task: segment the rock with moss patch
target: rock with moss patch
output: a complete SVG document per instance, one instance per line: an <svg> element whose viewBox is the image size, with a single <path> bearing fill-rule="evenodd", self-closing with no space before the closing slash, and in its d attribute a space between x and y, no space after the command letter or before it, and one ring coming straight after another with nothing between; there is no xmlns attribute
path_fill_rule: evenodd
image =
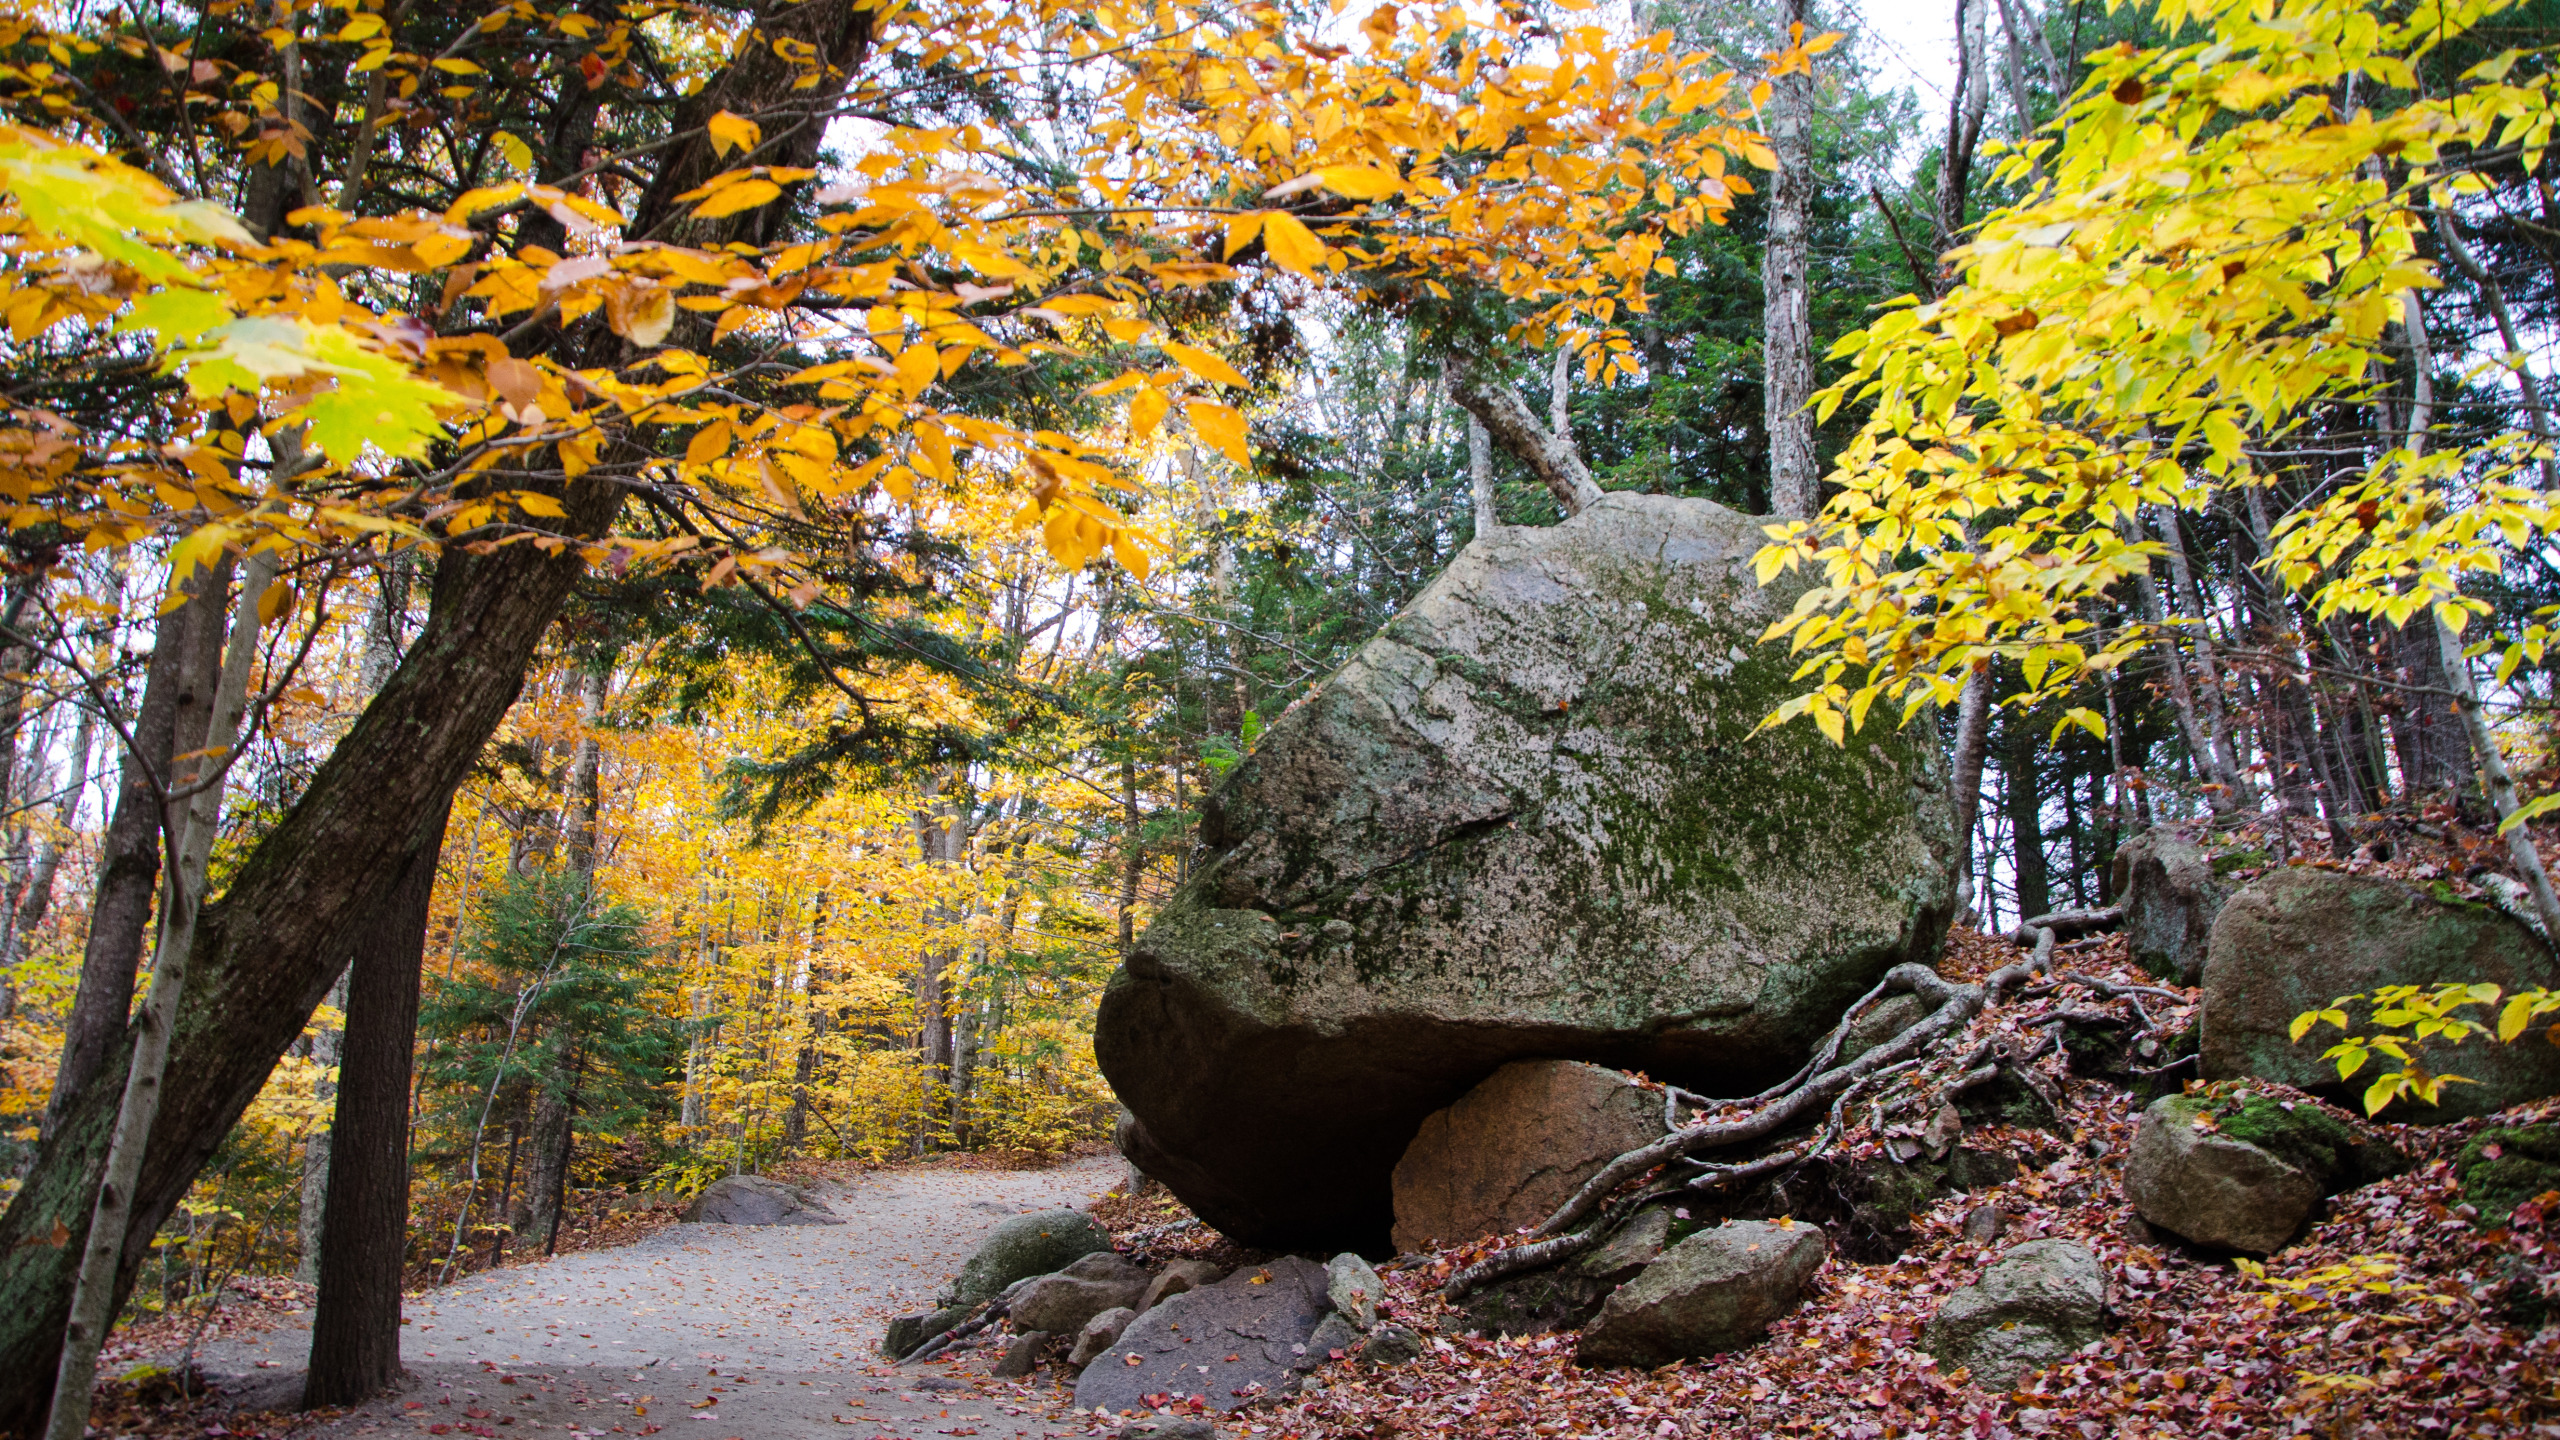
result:
<svg viewBox="0 0 2560 1440"><path fill-rule="evenodd" d="M2323 1027L2296 1044L2288 1032L2295 1017L2345 995L2370 992L2381 986L2488 982L2509 989L2560 984L2560 963L2523 925L2491 906L2462 901L2447 889L2309 868L2278 869L2250 883L2226 904L2215 922L2203 982L2201 1073L2208 1080L2256 1078L2277 1081L2353 1104L2366 1078L2344 1083L2322 1053L2338 1032ZM2446 1086L2436 1107L2401 1099L2383 1118L2428 1124L2485 1114L2560 1091L2560 1046L2500 1043L2476 1037L2457 1047L2430 1040L2417 1053L2430 1071L2462 1075L2475 1083Z"/></svg>
<svg viewBox="0 0 2560 1440"><path fill-rule="evenodd" d="M1618 1070L1573 1061L1533 1060L1508 1063L1452 1104L1426 1118L1392 1171L1395 1248L1406 1253L1537 1226L1607 1162L1664 1134L1663 1094L1644 1089Z"/></svg>
<svg viewBox="0 0 2560 1440"><path fill-rule="evenodd" d="M1201 859L1107 988L1095 1038L1101 1067L1133 1114L1125 1151L1210 1223L1241 1242L1278 1248L1383 1248L1393 1221L1390 1173L1423 1120L1512 1059L1547 1056L1633 1068L1719 1094L1748 1093L1793 1068L1851 1000L1897 961L1933 957L1950 911L1948 816L1933 747L1878 724L1836 747L1808 726L1756 728L1796 688L1785 648L1759 639L1795 594L1752 579L1763 521L1704 501L1614 493L1560 525L1481 538L1341 670L1283 715L1203 806Z"/></svg>
<svg viewBox="0 0 2560 1440"><path fill-rule="evenodd" d="M2516 1207L2553 1191L2560 1191L2560 1125L2545 1124L2536 1126L2501 1126L2482 1130L2466 1143L2455 1161L2455 1173L2463 1200L2474 1208L2483 1227L2507 1225Z"/></svg>
<svg viewBox="0 0 2560 1440"><path fill-rule="evenodd" d="M2239 885L2217 870L2215 859L2188 830L2159 825L2131 838L2115 852L2110 885L2123 907L2125 929L2134 960L2153 974L2186 986L2199 982L2207 960L2213 922Z"/></svg>
<svg viewBox="0 0 2560 1440"><path fill-rule="evenodd" d="M2017 1245L1944 1300L1924 1331L1923 1346L1939 1360L1942 1371L1968 1367L1976 1383L1995 1392L2008 1390L2025 1373L2052 1363L2100 1337L2105 1284L2098 1260L2085 1245L2051 1238Z"/></svg>
<svg viewBox="0 0 2560 1440"><path fill-rule="evenodd" d="M998 1295L1019 1280L1059 1272L1082 1257L1112 1249L1108 1232L1095 1219L1078 1211L1063 1209L1017 1216L998 1225L979 1246L954 1279L937 1298L944 1306L972 1306Z"/></svg>
<svg viewBox="0 0 2560 1440"><path fill-rule="evenodd" d="M2401 1172L2408 1162L2396 1149L2314 1104L2244 1090L2223 1095L2164 1096L2145 1111L2124 1170L2125 1191L2144 1221L2201 1245L2259 1254L2271 1253L2293 1239L2324 1197Z"/></svg>
<svg viewBox="0 0 2560 1440"><path fill-rule="evenodd" d="M1823 1233L1815 1226L1743 1221L1701 1231L1675 1245L1637 1277L1614 1292L1582 1336L1576 1354L1585 1364L1654 1366L1738 1349L1757 1340L1771 1323L1796 1309L1804 1288L1828 1255Z"/></svg>

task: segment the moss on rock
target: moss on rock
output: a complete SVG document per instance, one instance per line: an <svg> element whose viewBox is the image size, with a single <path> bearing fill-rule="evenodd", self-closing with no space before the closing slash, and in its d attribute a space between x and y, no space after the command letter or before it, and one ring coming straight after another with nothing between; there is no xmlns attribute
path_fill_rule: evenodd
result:
<svg viewBox="0 0 2560 1440"><path fill-rule="evenodd" d="M2528 1127L2498 1127L2482 1130L2465 1144L2455 1162L2455 1175L2464 1200L2475 1208L2482 1226L2504 1225L2516 1207L2547 1192L2560 1191L2560 1125L2547 1124Z"/></svg>

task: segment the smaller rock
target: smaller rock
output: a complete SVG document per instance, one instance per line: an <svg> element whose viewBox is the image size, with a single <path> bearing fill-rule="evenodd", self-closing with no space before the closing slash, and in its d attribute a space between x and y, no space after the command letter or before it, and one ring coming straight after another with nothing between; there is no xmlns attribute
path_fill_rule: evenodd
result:
<svg viewBox="0 0 2560 1440"><path fill-rule="evenodd" d="M1977 1246L1987 1246L1995 1242L2003 1230L2005 1215L1997 1205L1984 1204L1975 1207L1967 1214L1963 1226L1963 1235L1968 1242Z"/></svg>
<svg viewBox="0 0 2560 1440"><path fill-rule="evenodd" d="M1134 1307L1144 1294L1149 1280L1144 1272L1114 1256L1107 1257L1117 1265L1086 1263L1101 1257L1089 1257L1080 1262L1096 1279L1063 1272L1035 1279L1012 1296L1010 1314L1017 1326L1066 1336L1079 1334L1090 1320L1108 1310Z"/></svg>
<svg viewBox="0 0 2560 1440"><path fill-rule="evenodd" d="M1420 1334L1405 1326L1393 1323L1383 1323L1374 1328L1362 1343L1355 1357L1360 1364L1370 1367L1383 1367L1404 1364L1421 1357L1426 1347Z"/></svg>
<svg viewBox="0 0 2560 1440"><path fill-rule="evenodd" d="M1086 1255L1063 1267L1056 1273L1080 1279L1145 1286L1151 1277L1144 1268L1113 1251L1105 1250Z"/></svg>
<svg viewBox="0 0 2560 1440"><path fill-rule="evenodd" d="M990 1373L997 1378L1023 1378L1033 1373L1043 1353L1054 1337L1046 1332L1034 1330L1015 1334L1005 1340L1000 1354Z"/></svg>
<svg viewBox="0 0 2560 1440"><path fill-rule="evenodd" d="M1339 1311L1325 1315L1305 1342L1305 1356L1310 1365L1319 1365L1327 1361L1347 1358L1359 1345L1363 1334Z"/></svg>
<svg viewBox="0 0 2560 1440"><path fill-rule="evenodd" d="M1614 1069L1576 1061L1536 1060L1506 1064L1449 1106L1425 1118L1393 1170L1394 1244L1403 1254L1541 1223L1606 1163L1664 1133L1663 1099Z"/></svg>
<svg viewBox="0 0 2560 1440"><path fill-rule="evenodd" d="M2516 1207L2552 1190L2560 1190L2560 1125L2506 1126L2482 1130L2466 1143L2455 1161L2455 1174L2463 1197L2490 1226L2508 1225Z"/></svg>
<svg viewBox="0 0 2560 1440"><path fill-rule="evenodd" d="M2200 1245L2260 1254L2270 1253L2291 1240L2324 1196L2395 1173L2408 1164L2398 1151L2312 1104L2245 1090L2234 1095L2167 1095L2147 1108L2124 1166L2124 1188L2143 1220Z"/></svg>
<svg viewBox="0 0 2560 1440"><path fill-rule="evenodd" d="M893 1359L902 1359L930 1340L965 1320L974 1306L952 1306L937 1311L896 1317L889 1322L883 1338L882 1352Z"/></svg>
<svg viewBox="0 0 2560 1440"><path fill-rule="evenodd" d="M1977 1383L1994 1393L2009 1390L2023 1375L2072 1353L2100 1336L2105 1279L2095 1256L2084 1246L2064 1240L2038 1240L2015 1246L1970 1283L1948 1296L1924 1331L1923 1347L1938 1358L1943 1371L1969 1366Z"/></svg>
<svg viewBox="0 0 2560 1440"><path fill-rule="evenodd" d="M1173 1296L1217 1283L1226 1273L1222 1268L1205 1261L1194 1259L1178 1259L1167 1264L1144 1291L1140 1302L1135 1308L1141 1315Z"/></svg>
<svg viewBox="0 0 2560 1440"><path fill-rule="evenodd" d="M1163 1401L1146 1401L1150 1394L1197 1398L1217 1410L1233 1410L1264 1396L1291 1393L1312 1364L1307 1344L1329 1312L1327 1269L1303 1258L1285 1257L1266 1264L1245 1266L1219 1282L1175 1296L1131 1321L1113 1348L1093 1360L1078 1379L1074 1403L1078 1409L1110 1412L1162 1408Z"/></svg>
<svg viewBox="0 0 2560 1440"><path fill-rule="evenodd" d="M1102 1312L1086 1322L1076 1339L1068 1358L1069 1364L1082 1367L1115 1345L1137 1312L1127 1307L1120 1307Z"/></svg>
<svg viewBox="0 0 2560 1440"><path fill-rule="evenodd" d="M847 1222L835 1214L813 1192L764 1176L743 1175L724 1178L707 1187L681 1215L682 1222L763 1226L786 1225L839 1225Z"/></svg>
<svg viewBox="0 0 2560 1440"><path fill-rule="evenodd" d="M1612 1285L1626 1282L1660 1257L1667 1244L1672 1220L1667 1209L1656 1205L1638 1212L1596 1248L1577 1258L1570 1268L1594 1281Z"/></svg>
<svg viewBox="0 0 2560 1440"><path fill-rule="evenodd" d="M1084 1255L1111 1249L1109 1235L1090 1215L1063 1209L1014 1217L997 1226L938 1298L941 1304L969 1306L997 1296L1016 1280L1055 1273Z"/></svg>
<svg viewBox="0 0 2560 1440"><path fill-rule="evenodd" d="M1336 1314L1344 1318L1354 1329L1365 1332L1376 1324L1385 1292L1383 1281L1373 1267L1357 1253L1345 1252L1328 1261L1328 1298Z"/></svg>
<svg viewBox="0 0 2560 1440"><path fill-rule="evenodd" d="M2111 891L2121 898L2132 958L2153 974L2183 985L2197 985L2205 966L2214 919L2239 887L2218 873L2213 859L2192 834L2165 827L2155 827L2129 839L2114 854Z"/></svg>
<svg viewBox="0 0 2560 1440"><path fill-rule="evenodd" d="M1741 1348L1798 1305L1803 1290L1829 1252L1821 1230L1812 1226L1743 1221L1696 1233L1667 1250L1661 1258L1611 1295L1580 1341L1578 1357L1588 1364L1654 1366Z"/></svg>

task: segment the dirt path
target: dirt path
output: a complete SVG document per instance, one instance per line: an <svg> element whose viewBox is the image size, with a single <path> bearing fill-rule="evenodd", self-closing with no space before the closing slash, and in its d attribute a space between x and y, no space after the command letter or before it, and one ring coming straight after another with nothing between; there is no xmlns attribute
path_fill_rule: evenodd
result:
<svg viewBox="0 0 2560 1440"><path fill-rule="evenodd" d="M1047 1418L1058 1395L934 1366L900 1370L881 1364L877 1346L888 1317L921 1309L997 1222L1022 1212L1088 1204L1118 1179L1120 1163L1105 1158L1042 1172L888 1171L820 1189L846 1225L793 1227L677 1225L632 1245L486 1272L407 1303L402 1353L412 1382L315 1432L326 1436L499 1436L565 1428L574 1436L670 1432L668 1440L758 1440L787 1436L896 1436L1032 1437L1061 1433ZM205 1373L246 1408L288 1408L298 1396L309 1330L289 1327L207 1348Z"/></svg>

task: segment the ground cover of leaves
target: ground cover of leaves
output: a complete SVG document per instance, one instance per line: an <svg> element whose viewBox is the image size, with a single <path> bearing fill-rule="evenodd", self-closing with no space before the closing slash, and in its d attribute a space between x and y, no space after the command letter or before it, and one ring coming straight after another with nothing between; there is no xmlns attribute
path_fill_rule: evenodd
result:
<svg viewBox="0 0 2560 1440"><path fill-rule="evenodd" d="M2466 1138L2487 1124L2560 1119L2560 1101L2456 1125L2382 1127L2418 1163L2401 1177L2341 1196L2306 1237L2267 1262L2265 1279L2142 1227L2123 1195L2120 1172L2142 1103L2106 1080L2072 1078L2048 1060L2066 1095L2067 1136L2002 1126L1968 1129L1965 1144L2010 1152L2026 1169L2006 1185L1946 1199L1918 1218L1915 1242L1896 1263L1858 1266L1833 1255L1798 1309L1749 1350L1646 1372L1577 1366L1572 1334L1484 1339L1436 1293L1448 1274L1509 1242L1495 1238L1388 1267L1389 1316L1431 1337L1423 1359L1386 1370L1328 1367L1306 1395L1222 1420L1222 1432L1290 1440L1418 1440L1437 1435L1695 1440L1772 1436L1887 1437L2560 1436L2560 1333L2528 1324L2560 1286L2560 1196L2518 1207L2511 1217L2475 1217L2457 1192L2450 1163ZM1944 1370L1918 1346L1937 1305L2011 1245L2033 1238L2077 1239L2095 1251L2108 1277L2108 1334L2091 1348L1996 1394ZM2130 969L2120 936L2064 950L2059 968L2122 982L2159 983ZM2007 1006L1976 1023L2031 1035L2040 1014L2100 1003L2068 985L2042 1000ZM1969 979L2017 955L2008 945L1968 932L1958 935L1945 970ZM1180 1212L1164 1198L1135 1198L1116 1219L1161 1232ZM2001 1212L2001 1233L1987 1246L1966 1238L1966 1218L1985 1204ZM2144 999L2165 1031L2191 1019L2192 991L2185 1006ZM2296 1104L2320 1103L2295 1091L2258 1086ZM1847 1153L1875 1153L1876 1139L1862 1136Z"/></svg>

